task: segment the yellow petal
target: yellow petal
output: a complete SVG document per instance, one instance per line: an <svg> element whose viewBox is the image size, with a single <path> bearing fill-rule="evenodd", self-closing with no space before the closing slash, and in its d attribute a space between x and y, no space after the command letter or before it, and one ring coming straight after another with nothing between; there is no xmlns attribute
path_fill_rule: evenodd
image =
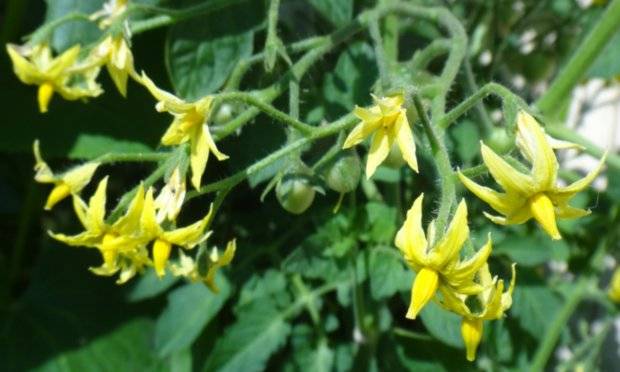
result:
<svg viewBox="0 0 620 372"><path fill-rule="evenodd" d="M192 224L185 227L176 229L171 231L167 231L162 234L163 238L172 243L190 249L206 239L210 233L205 233L205 230L212 218L213 210L212 205L207 215L200 220Z"/></svg>
<svg viewBox="0 0 620 372"><path fill-rule="evenodd" d="M112 229L122 235L136 235L141 226L141 218L144 204L145 196L143 184L141 183L138 188L127 209L126 213L116 221L114 223Z"/></svg>
<svg viewBox="0 0 620 372"><path fill-rule="evenodd" d="M608 152L605 152L598 165L590 172L583 178L565 187L557 188L555 191L554 196L560 197L564 200L568 200L577 193L584 189L598 176L602 169L605 163Z"/></svg>
<svg viewBox="0 0 620 372"><path fill-rule="evenodd" d="M18 51L16 46L11 44L7 44L6 49L13 64L13 68L16 75L23 83L28 84L37 84L41 83L44 79L42 72L33 64L21 55Z"/></svg>
<svg viewBox="0 0 620 372"><path fill-rule="evenodd" d="M579 208L572 207L566 204L565 205L557 206L555 210L557 218L562 219L571 219L583 217L591 214L591 210L586 210Z"/></svg>
<svg viewBox="0 0 620 372"><path fill-rule="evenodd" d="M79 54L81 49L79 45L75 45L64 52L59 56L52 61L46 72L46 74L53 78L55 78L61 74L65 73L65 71L75 63Z"/></svg>
<svg viewBox="0 0 620 372"><path fill-rule="evenodd" d="M173 113L183 113L194 108L192 104L187 103L174 95L168 92L158 88L152 80L143 72L140 78L140 81L149 91L161 104L158 104L157 107L158 111L165 111Z"/></svg>
<svg viewBox="0 0 620 372"><path fill-rule="evenodd" d="M532 175L535 183L543 189L551 188L555 185L558 169L558 165L556 157L544 131L533 117L524 111L520 111L517 117L517 126L518 130L517 137L517 143L525 156L532 162Z"/></svg>
<svg viewBox="0 0 620 372"><path fill-rule="evenodd" d="M48 231L48 233L52 238L71 246L95 247L101 242L101 236L98 234L94 234L89 231L84 232L76 235L70 236L63 234L58 234Z"/></svg>
<svg viewBox="0 0 620 372"><path fill-rule="evenodd" d="M161 279L165 274L165 268L169 258L171 250L171 246L170 242L160 239L156 239L153 245L153 262L155 270L157 274Z"/></svg>
<svg viewBox="0 0 620 372"><path fill-rule="evenodd" d="M505 293L502 294L501 302L502 310L503 312L510 308L512 304L512 296L516 282L516 262L511 265L512 278L508 289Z"/></svg>
<svg viewBox="0 0 620 372"><path fill-rule="evenodd" d="M492 251L492 243L490 233L488 236L487 243L482 247L470 258L463 262L459 262L453 270L445 274L447 280L451 285L456 286L462 285L465 281L472 281L479 270L487 261Z"/></svg>
<svg viewBox="0 0 620 372"><path fill-rule="evenodd" d="M369 151L368 156L366 167L366 175L368 179L373 175L377 168L385 159L388 155L392 144L387 133L383 130L378 130L374 135Z"/></svg>
<svg viewBox="0 0 620 372"><path fill-rule="evenodd" d="M356 106L353 111L353 114L363 122L372 123L378 122L381 118L382 116L379 110L371 108L372 109L361 108L363 107Z"/></svg>
<svg viewBox="0 0 620 372"><path fill-rule="evenodd" d="M466 349L466 356L468 361L474 361L476 357L476 352L482 338L483 326L483 321L479 319L473 318L463 318L461 326L461 333Z"/></svg>
<svg viewBox="0 0 620 372"><path fill-rule="evenodd" d="M228 156L219 151L210 133L209 127L205 124L202 125L203 134L205 137L209 149L216 157L219 161L225 160L229 158Z"/></svg>
<svg viewBox="0 0 620 372"><path fill-rule="evenodd" d="M144 235L148 238L153 238L158 237L163 234L163 230L160 226L157 221L155 204L153 196L153 189L150 187L145 196L140 219L140 223L141 229Z"/></svg>
<svg viewBox="0 0 620 372"><path fill-rule="evenodd" d="M417 273L412 287L411 296L411 300L409 308L407 312L406 317L414 320L422 309L435 294L437 290L439 279L437 271L427 268L423 268Z"/></svg>
<svg viewBox="0 0 620 372"><path fill-rule="evenodd" d="M100 164L96 162L89 162L82 165L73 168L61 176L62 180L67 184L70 189L71 193L76 194L78 193L89 183Z"/></svg>
<svg viewBox="0 0 620 372"><path fill-rule="evenodd" d="M616 268L614 272L609 286L608 293L609 298L613 301L617 303L620 303L620 269Z"/></svg>
<svg viewBox="0 0 620 372"><path fill-rule="evenodd" d="M205 284L215 293L219 293L219 289L215 282L215 276L219 268L229 265L234 257L236 250L236 240L232 239L234 240L229 241L225 250L225 251L213 265L209 269L204 279Z"/></svg>
<svg viewBox="0 0 620 372"><path fill-rule="evenodd" d="M557 228L555 216L555 209L550 199L543 193L539 193L532 197L529 202L531 213L544 230L555 240L561 239L561 236Z"/></svg>
<svg viewBox="0 0 620 372"><path fill-rule="evenodd" d="M54 93L54 87L50 82L45 82L39 86L38 91L38 99L39 109L41 113L47 113L49 104Z"/></svg>
<svg viewBox="0 0 620 372"><path fill-rule="evenodd" d="M355 127L354 127L347 137L343 145L343 149L347 149L360 143L378 129L381 124L380 122L381 116L369 110L358 107L356 107L354 111L355 116L363 120Z"/></svg>
<svg viewBox="0 0 620 372"><path fill-rule="evenodd" d="M43 159L41 155L40 148L39 140L38 139L33 142L33 151L35 159L35 165L34 169L36 173L34 177L35 181L42 183L52 183L56 181L56 179L52 171L47 164Z"/></svg>
<svg viewBox="0 0 620 372"><path fill-rule="evenodd" d="M208 161L210 151L209 150L209 144L204 131L201 126L196 128L195 128L191 135L190 164L192 172L191 181L192 184L196 190L200 189L201 181L204 172Z"/></svg>
<svg viewBox="0 0 620 372"><path fill-rule="evenodd" d="M101 180L93 196L89 199L87 218L89 230L103 230L105 213L106 193L108 177L107 176Z"/></svg>
<svg viewBox="0 0 620 372"><path fill-rule="evenodd" d="M471 180L460 172L458 172L458 177L465 187L482 200L491 206L496 211L505 215L508 215L512 213L516 210L522 207L525 202L524 198L514 198L504 193L498 192L490 188L482 186Z"/></svg>
<svg viewBox="0 0 620 372"><path fill-rule="evenodd" d="M401 114L398 116L395 127L395 136L403 158L411 168L416 172L418 172L418 166L416 156L416 150L414 138L406 116L406 111L402 110Z"/></svg>
<svg viewBox="0 0 620 372"><path fill-rule="evenodd" d="M421 194L414 202L412 206L407 213L406 219L403 225L396 235L395 244L403 254L408 264L414 267L427 266L426 251L428 247L427 241L422 226L422 205L424 194Z"/></svg>
<svg viewBox="0 0 620 372"><path fill-rule="evenodd" d="M433 249L430 254L430 265L438 269L450 262L452 260L458 257L459 252L462 246L469 235L469 229L467 223L467 206L464 198L459 204L451 222L445 234Z"/></svg>
<svg viewBox="0 0 620 372"><path fill-rule="evenodd" d="M66 183L60 183L54 187L50 193L47 199L46 204L44 208L46 210L50 210L59 202L70 195L71 195L71 190Z"/></svg>
<svg viewBox="0 0 620 372"><path fill-rule="evenodd" d="M491 149L483 143L481 143L481 151L483 160L496 182L508 193L517 193L530 196L535 190L535 188L531 177L520 172L507 163Z"/></svg>

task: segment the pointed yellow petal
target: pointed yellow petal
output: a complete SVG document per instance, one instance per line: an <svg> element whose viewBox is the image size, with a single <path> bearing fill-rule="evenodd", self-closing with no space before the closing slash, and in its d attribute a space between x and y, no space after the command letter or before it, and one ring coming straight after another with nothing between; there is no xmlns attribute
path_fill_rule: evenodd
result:
<svg viewBox="0 0 620 372"><path fill-rule="evenodd" d="M395 136L403 158L411 168L417 173L418 171L418 166L416 156L416 150L414 138L406 116L406 111L403 109L395 124Z"/></svg>
<svg viewBox="0 0 620 372"><path fill-rule="evenodd" d="M96 162L90 162L73 168L61 176L62 180L67 184L73 194L77 194L89 183L100 164Z"/></svg>
<svg viewBox="0 0 620 372"><path fill-rule="evenodd" d="M361 108L363 107L356 106L353 111L353 114L363 122L372 123L376 122L380 120L382 116L379 110L371 108L372 109Z"/></svg>
<svg viewBox="0 0 620 372"><path fill-rule="evenodd" d="M415 267L426 266L427 262L426 258L427 242L422 225L422 205L424 194L421 194L414 202L412 206L407 213L406 219L403 225L396 235L395 244L403 254L408 264Z"/></svg>
<svg viewBox="0 0 620 372"><path fill-rule="evenodd" d="M360 122L357 126L353 128L349 135L347 137L343 145L343 149L347 149L360 143L374 132L380 127L380 123L379 119L374 119L371 121L364 121Z"/></svg>
<svg viewBox="0 0 620 372"><path fill-rule="evenodd" d="M504 193L500 193L490 188L482 186L471 180L460 172L457 172L458 176L463 185L479 198L491 206L496 211L505 215L509 215L520 208L525 204L525 200L522 198L514 198Z"/></svg>
<svg viewBox="0 0 620 372"><path fill-rule="evenodd" d="M575 194L583 190L598 176L602 169L605 163L608 152L605 152L598 165L590 172L583 178L565 187L557 188L555 191L555 196L559 197L566 201L570 199Z"/></svg>
<svg viewBox="0 0 620 372"><path fill-rule="evenodd" d="M43 159L41 155L40 148L39 140L38 139L33 142L33 151L35 159L35 164L34 169L36 173L34 177L35 181L42 183L52 183L56 181L56 179L52 171L47 164Z"/></svg>
<svg viewBox="0 0 620 372"><path fill-rule="evenodd" d="M532 162L532 173L534 181L538 185L543 189L551 188L555 185L558 169L558 165L556 157L544 131L533 117L524 111L520 111L517 117L517 143L525 156Z"/></svg>
<svg viewBox="0 0 620 372"><path fill-rule="evenodd" d="M556 206L555 210L557 218L562 219L571 219L583 217L591 214L591 210L586 210L579 208L572 207L566 204L564 205Z"/></svg>
<svg viewBox="0 0 620 372"><path fill-rule="evenodd" d="M411 293L411 300L409 308L407 312L406 317L410 319L415 319L424 306L430 301L437 291L439 279L437 271L427 268L422 268L417 274L414 281Z"/></svg>
<svg viewBox="0 0 620 372"><path fill-rule="evenodd" d="M453 286L458 286L468 281L473 281L474 277L481 267L487 262L492 250L492 243L490 233L488 236L487 243L476 252L472 257L465 261L459 262L451 272L445 274L447 281Z"/></svg>
<svg viewBox="0 0 620 372"><path fill-rule="evenodd" d="M173 113L183 113L189 110L193 109L193 105L185 102L174 95L168 92L158 88L152 80L143 72L141 73L140 81L159 102L157 106L157 111L165 111Z"/></svg>
<svg viewBox="0 0 620 372"><path fill-rule="evenodd" d="M201 126L193 131L191 135L190 164L192 172L191 179L192 184L196 190L200 189L202 176L205 170L210 153L207 139L204 131Z"/></svg>
<svg viewBox="0 0 620 372"><path fill-rule="evenodd" d="M114 223L112 229L122 235L135 235L141 227L141 215L142 215L145 197L144 188L143 184L141 182L125 214L116 221Z"/></svg>
<svg viewBox="0 0 620 372"><path fill-rule="evenodd" d="M220 152L215 143L210 133L209 127L205 124L202 125L204 135L209 149L216 157L219 161L222 161L228 159L229 157L221 152Z"/></svg>
<svg viewBox="0 0 620 372"><path fill-rule="evenodd" d="M49 104L54 93L54 87L50 82L45 82L39 86L38 93L38 99L39 109L41 113L47 113Z"/></svg>
<svg viewBox="0 0 620 372"><path fill-rule="evenodd" d="M205 230L211 220L213 211L212 206L208 214L200 220L192 224L185 227L176 229L171 231L167 231L162 234L163 238L174 244L190 249L206 239L210 233L205 233Z"/></svg>
<svg viewBox="0 0 620 372"><path fill-rule="evenodd" d="M105 213L106 195L108 177L107 176L101 180L94 194L89 201L87 216L88 226L89 224L89 230L103 230Z"/></svg>
<svg viewBox="0 0 620 372"><path fill-rule="evenodd" d="M165 274L165 268L169 258L171 250L171 245L168 241L157 239L153 245L153 262L156 273L161 279Z"/></svg>
<svg viewBox="0 0 620 372"><path fill-rule="evenodd" d="M378 130L374 135L369 151L368 156L366 167L366 175L368 179L373 175L377 168L385 159L388 155L392 144L392 142L387 134L384 130Z"/></svg>
<svg viewBox="0 0 620 372"><path fill-rule="evenodd" d="M66 183L60 183L54 187L50 193L47 199L46 204L44 208L46 210L51 210L53 207L55 205L62 200L67 197L71 194L71 190Z"/></svg>
<svg viewBox="0 0 620 372"><path fill-rule="evenodd" d="M539 193L530 199L529 203L532 214L537 221L546 232L555 240L561 239L561 236L557 228L554 207L550 199L543 193Z"/></svg>
<svg viewBox="0 0 620 372"><path fill-rule="evenodd" d="M48 231L48 233L52 238L71 246L96 247L101 241L101 236L98 234L94 234L89 231L86 231L76 235L70 236L63 234L58 234Z"/></svg>
<svg viewBox="0 0 620 372"><path fill-rule="evenodd" d="M520 172L515 169L505 161L491 149L483 143L481 143L481 151L483 160L496 182L508 193L517 193L530 196L535 190L534 184L531 177Z"/></svg>
<svg viewBox="0 0 620 372"><path fill-rule="evenodd" d="M468 361L474 361L476 357L476 352L482 338L483 326L483 321L479 319L473 318L462 318L461 332L462 336L466 349L466 356Z"/></svg>
<svg viewBox="0 0 620 372"><path fill-rule="evenodd" d="M215 282L215 276L219 268L229 265L233 258L236 251L236 240L232 239L234 240L229 241L226 248L224 253L219 258L209 269L204 279L205 284L215 293L219 293L219 289Z"/></svg>
<svg viewBox="0 0 620 372"><path fill-rule="evenodd" d="M73 65L76 61L81 49L79 45L75 45L64 52L59 56L55 58L45 73L49 76L55 78L61 74L65 73L65 70Z"/></svg>
<svg viewBox="0 0 620 372"><path fill-rule="evenodd" d="M152 239L159 236L164 233L162 229L158 223L156 217L156 213L155 204L153 196L153 188L149 188L144 199L143 207L142 212L140 219L140 224L142 232L146 237Z"/></svg>
<svg viewBox="0 0 620 372"><path fill-rule="evenodd" d="M430 254L430 265L438 269L442 267L457 257L462 246L469 235L469 229L467 223L467 206L464 198L459 204L452 220L445 234L433 249Z"/></svg>
<svg viewBox="0 0 620 372"><path fill-rule="evenodd" d="M18 51L16 46L11 44L7 44L6 49L13 64L13 68L16 75L23 83L28 84L39 84L44 78L41 71L39 71L37 67L21 55Z"/></svg>

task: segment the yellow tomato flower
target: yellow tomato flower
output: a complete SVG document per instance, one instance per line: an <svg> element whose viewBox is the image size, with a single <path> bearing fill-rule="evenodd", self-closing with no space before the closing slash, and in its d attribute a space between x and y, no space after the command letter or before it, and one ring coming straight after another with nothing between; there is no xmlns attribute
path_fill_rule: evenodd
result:
<svg viewBox="0 0 620 372"><path fill-rule="evenodd" d="M71 246L80 246L98 248L103 258L102 266L95 268L90 268L95 274L109 276L121 270L121 277L118 282L119 284L127 280L149 263L148 256L145 249L145 241L140 235L140 222L144 201L144 190L141 185L124 215L111 225L105 222L105 210L107 182L107 176L99 184L96 191L89 201L88 205L76 195L73 199L75 212L86 231L79 234L70 236L48 232L53 238Z"/></svg>
<svg viewBox="0 0 620 372"><path fill-rule="evenodd" d="M229 157L219 151L210 133L207 123L211 112L212 96L207 96L193 103L186 102L170 93L160 89L142 72L141 81L158 101L156 108L158 112L168 112L174 116L173 121L161 140L162 144L168 146L178 145L187 142L191 144L190 163L192 171L191 183L196 189L200 188L201 179L211 151L219 161L227 159Z"/></svg>
<svg viewBox="0 0 620 372"><path fill-rule="evenodd" d="M608 291L608 297L613 301L617 303L620 303L620 268L617 268L614 272L612 276L612 277Z"/></svg>
<svg viewBox="0 0 620 372"><path fill-rule="evenodd" d="M196 262L191 257L187 256L182 252L180 252L180 258L178 264L171 264L170 269L174 276L181 276L186 278L193 282L202 281L215 293L220 292L215 282L215 275L219 269L230 264L236 251L236 240L229 241L223 254L220 255L216 247L214 247L209 255L204 255L205 262ZM201 258L199 254L199 259Z"/></svg>
<svg viewBox="0 0 620 372"><path fill-rule="evenodd" d="M393 146L397 144L403 158L414 171L419 172L415 152L415 143L406 113L406 109L402 106L404 102L404 97L401 93L390 97L377 97L373 95L375 105L367 109L355 106L354 113L361 121L351 132L346 139L343 148L347 149L360 143L369 136L373 135L366 165L366 175L369 179L374 173L379 165L387 158Z"/></svg>
<svg viewBox="0 0 620 372"><path fill-rule="evenodd" d="M76 100L81 98L97 96L103 92L95 80L99 71L98 67L91 68L79 74L72 72L71 69L76 63L80 50L79 44L70 48L54 59L48 45L43 44L30 48L7 44L6 48L12 62L15 74L24 83L30 85L38 85L38 100L40 112L44 113L48 111L49 103L55 91L68 100ZM76 76L81 77L81 84L73 84Z"/></svg>
<svg viewBox="0 0 620 372"><path fill-rule="evenodd" d="M512 277L510 285L507 291L503 293L504 287L503 280L491 276L489 271L488 264L484 264L478 274L479 283L485 289L476 295L475 299L481 310L472 312L467 304L468 296L451 291L441 290L442 299L441 305L447 309L462 316L461 332L466 348L466 356L469 361L475 360L477 348L481 340L483 331L483 321L499 319L503 316L506 310L512 306L512 295L516 281L515 264L512 265Z"/></svg>
<svg viewBox="0 0 620 372"><path fill-rule="evenodd" d="M52 183L54 186L47 199L44 209L49 210L56 204L70 195L78 195L83 188L89 183L93 175L100 164L96 162L89 162L79 166L75 167L60 175L55 175L47 164L43 159L40 152L39 141L35 140L33 147L34 154L36 162L34 169L36 173L34 179L40 183Z"/></svg>
<svg viewBox="0 0 620 372"><path fill-rule="evenodd" d="M186 186L184 177L182 177L180 169L177 166L155 200L155 207L157 210L157 221L160 223L167 219L170 221L175 221L181 209L186 193Z"/></svg>
<svg viewBox="0 0 620 372"><path fill-rule="evenodd" d="M137 77L134 67L134 62L132 53L125 39L121 34L115 37L109 36L95 48L95 57L101 61L100 63L105 63L110 76L122 96L125 97L127 92L127 85L128 75Z"/></svg>
<svg viewBox="0 0 620 372"><path fill-rule="evenodd" d="M525 174L514 168L483 143L481 143L481 151L483 159L494 179L506 191L502 193L478 184L459 172L458 175L463 184L472 192L504 216L496 216L484 213L490 220L501 225L520 224L534 218L553 239L562 239L556 224L556 218L575 218L588 215L590 211L572 207L568 203L576 194L586 188L600 172L605 161L606 153L597 166L584 178L564 187L557 185L558 164L553 148L566 148L567 143L549 139L535 119L525 112L519 112L517 120L517 144L522 154L531 164L530 174Z"/></svg>
<svg viewBox="0 0 620 372"><path fill-rule="evenodd" d="M161 277L165 274L165 270L171 251L172 246L175 245L190 249L207 239L211 232L204 232L211 219L213 210L212 206L204 218L188 226L167 231L162 228L157 221L155 204L153 196L153 190L152 188L147 191L143 207L141 221L141 232L146 240L153 241L153 264L157 275Z"/></svg>
<svg viewBox="0 0 620 372"><path fill-rule="evenodd" d="M481 291L482 287L474 282L474 278L481 266L485 264L492 250L491 239L471 257L461 261L459 252L469 235L469 229L467 223L467 207L465 201L461 201L445 234L441 239L435 240L434 221L429 226L428 241L422 226L422 209L423 193L414 202L401 229L396 233L395 244L403 254L406 262L417 273L412 287L410 304L406 317L414 320L421 310L435 294L438 289L444 291L456 291L460 293L475 294Z"/></svg>

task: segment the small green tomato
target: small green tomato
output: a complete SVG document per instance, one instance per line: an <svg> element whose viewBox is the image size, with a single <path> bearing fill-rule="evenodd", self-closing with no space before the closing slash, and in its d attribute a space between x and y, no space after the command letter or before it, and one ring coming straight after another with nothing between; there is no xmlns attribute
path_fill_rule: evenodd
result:
<svg viewBox="0 0 620 372"><path fill-rule="evenodd" d="M330 168L325 172L325 180L328 187L333 190L340 193L347 193L356 189L359 183L361 176L361 163L356 151L352 150L341 153Z"/></svg>
<svg viewBox="0 0 620 372"><path fill-rule="evenodd" d="M281 206L287 211L294 214L300 214L307 210L311 205L314 199L316 192L308 176L301 174L288 174L278 181L276 188L276 196Z"/></svg>

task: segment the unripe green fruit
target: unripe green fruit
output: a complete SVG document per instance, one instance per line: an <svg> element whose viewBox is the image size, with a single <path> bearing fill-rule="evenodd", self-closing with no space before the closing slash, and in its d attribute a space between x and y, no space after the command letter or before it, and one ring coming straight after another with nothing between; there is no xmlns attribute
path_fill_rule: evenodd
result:
<svg viewBox="0 0 620 372"><path fill-rule="evenodd" d="M325 175L325 180L328 187L333 190L340 193L347 193L356 189L359 183L361 175L361 167L360 160L357 154L353 149L340 154L332 166L327 171Z"/></svg>
<svg viewBox="0 0 620 372"><path fill-rule="evenodd" d="M278 183L276 187L276 197L283 208L287 211L294 214L300 214L307 210L311 205L314 199L316 192L308 177L304 175L294 174L287 174Z"/></svg>
<svg viewBox="0 0 620 372"><path fill-rule="evenodd" d="M503 128L494 128L491 132L489 136L484 140L485 144L499 154L504 154L511 150L514 145L514 139L509 136Z"/></svg>

